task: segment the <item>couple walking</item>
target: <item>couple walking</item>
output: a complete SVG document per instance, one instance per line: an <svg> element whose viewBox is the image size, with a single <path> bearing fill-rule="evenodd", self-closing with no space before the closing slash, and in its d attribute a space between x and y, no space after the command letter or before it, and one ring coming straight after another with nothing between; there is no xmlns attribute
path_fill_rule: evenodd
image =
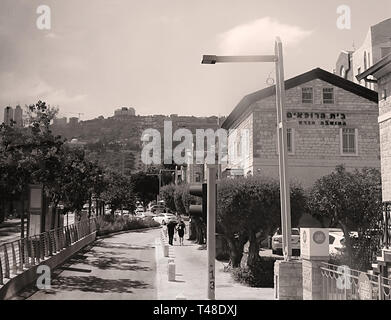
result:
<svg viewBox="0 0 391 320"><path fill-rule="evenodd" d="M184 235L186 227L186 226L183 220L181 219L179 219L179 224L177 221L173 220L167 223L167 228L169 239L169 244L172 245L173 245L173 241L175 232L175 229L178 233L180 244L181 245L183 245L184 239Z"/></svg>

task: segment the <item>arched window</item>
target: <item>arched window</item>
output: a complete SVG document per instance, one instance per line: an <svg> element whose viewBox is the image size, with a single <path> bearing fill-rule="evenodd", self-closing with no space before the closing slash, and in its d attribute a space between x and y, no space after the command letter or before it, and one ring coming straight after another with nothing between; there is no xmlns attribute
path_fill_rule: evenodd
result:
<svg viewBox="0 0 391 320"><path fill-rule="evenodd" d="M340 72L340 76L346 79L346 71L344 66L341 66Z"/></svg>

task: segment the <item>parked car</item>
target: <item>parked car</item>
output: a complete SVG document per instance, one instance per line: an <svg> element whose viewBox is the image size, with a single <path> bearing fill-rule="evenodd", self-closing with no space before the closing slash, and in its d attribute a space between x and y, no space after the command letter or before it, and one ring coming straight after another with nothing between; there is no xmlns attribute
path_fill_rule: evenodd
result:
<svg viewBox="0 0 391 320"><path fill-rule="evenodd" d="M140 213L144 212L144 210L143 206L139 206L135 209L134 213L137 215Z"/></svg>
<svg viewBox="0 0 391 320"><path fill-rule="evenodd" d="M282 233L280 228L278 228L272 238L272 253L281 255L283 254L282 247ZM292 253L298 255L300 254L300 232L298 228L292 228L291 242L292 246Z"/></svg>
<svg viewBox="0 0 391 320"><path fill-rule="evenodd" d="M151 212L156 213L163 213L165 211L165 207L163 205L157 204L159 205L153 205L150 209Z"/></svg>
<svg viewBox="0 0 391 320"><path fill-rule="evenodd" d="M171 213L161 213L156 216L152 218L155 221L163 225L167 224L168 222L172 220L176 220L177 219L176 215L175 215Z"/></svg>

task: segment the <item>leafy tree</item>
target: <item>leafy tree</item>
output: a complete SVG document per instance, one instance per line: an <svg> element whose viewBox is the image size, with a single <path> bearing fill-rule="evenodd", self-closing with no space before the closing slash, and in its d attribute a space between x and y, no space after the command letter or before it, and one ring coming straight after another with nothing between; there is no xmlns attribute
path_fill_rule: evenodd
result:
<svg viewBox="0 0 391 320"><path fill-rule="evenodd" d="M260 242L273 233L274 230L281 224L280 203L280 193L278 181L270 178L260 177L248 177L231 180L223 180L218 187L218 224L228 243L231 253L231 262L233 267L239 266L242 257L244 244L249 240L249 251L247 263L249 267L255 266L259 258L259 252ZM301 187L292 184L291 189L291 215L292 225L296 225L305 207L305 199L304 192Z"/></svg>
<svg viewBox="0 0 391 320"><path fill-rule="evenodd" d="M160 189L160 194L163 199L165 202L166 207L168 208L172 211L176 211L175 200L174 202L175 185L171 184L164 186Z"/></svg>
<svg viewBox="0 0 391 320"><path fill-rule="evenodd" d="M109 203L113 214L116 209L120 209L125 208L131 211L135 210L135 202L136 200L134 190L134 186L132 182L131 178L114 171L107 171L104 177L106 187L102 194L102 196L105 202Z"/></svg>
<svg viewBox="0 0 391 320"><path fill-rule="evenodd" d="M139 172L132 175L131 180L134 187L135 193L137 198L146 206L148 203L156 198L159 192L159 182L158 177L155 173L151 172L152 173L144 172Z"/></svg>
<svg viewBox="0 0 391 320"><path fill-rule="evenodd" d="M324 220L326 219L330 221L329 227L341 227L344 233L348 262L351 266L356 263L357 258L361 258L361 266L365 265L368 266L370 257L366 256L366 262L362 260L363 256L354 251L353 239L350 235L352 231L357 231L359 241L371 239L370 231L376 229L382 217L381 201L381 178L379 170L365 168L360 171L357 169L351 172L347 171L344 166L337 166L334 172L317 180L310 193L308 205L311 214L319 220ZM376 243L371 244L376 248Z"/></svg>

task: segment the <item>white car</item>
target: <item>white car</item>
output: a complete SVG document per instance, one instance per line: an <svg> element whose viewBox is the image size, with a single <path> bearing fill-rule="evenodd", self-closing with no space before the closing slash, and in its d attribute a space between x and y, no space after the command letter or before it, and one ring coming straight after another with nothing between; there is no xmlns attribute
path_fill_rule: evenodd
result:
<svg viewBox="0 0 391 320"><path fill-rule="evenodd" d="M345 246L345 238L343 232L334 232L330 231L329 234L329 253L332 255L336 255L342 252Z"/></svg>
<svg viewBox="0 0 391 320"><path fill-rule="evenodd" d="M272 238L272 253L275 254L282 254L282 236L281 229L278 229L275 233ZM291 240L292 250L300 251L300 232L298 228L292 228Z"/></svg>
<svg viewBox="0 0 391 320"><path fill-rule="evenodd" d="M176 215L175 215L171 213L161 213L156 216L152 218L155 221L163 225L167 224L168 222L172 220L176 220L177 219Z"/></svg>

